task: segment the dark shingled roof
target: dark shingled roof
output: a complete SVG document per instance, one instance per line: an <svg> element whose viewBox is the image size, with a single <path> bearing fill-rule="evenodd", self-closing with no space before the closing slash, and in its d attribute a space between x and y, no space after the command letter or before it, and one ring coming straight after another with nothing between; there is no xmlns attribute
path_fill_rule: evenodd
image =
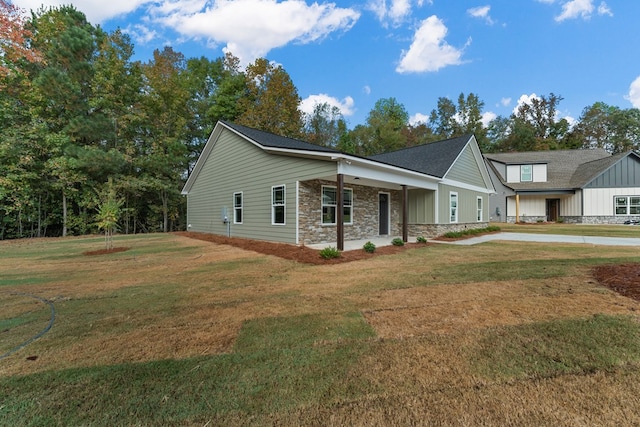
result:
<svg viewBox="0 0 640 427"><path fill-rule="evenodd" d="M367 157L372 160L437 177L442 178L450 168L473 135L466 135L455 138L402 149L395 151Z"/></svg>
<svg viewBox="0 0 640 427"><path fill-rule="evenodd" d="M547 164L547 182L507 183L503 180L503 184L515 190L564 190L580 188L608 167L615 163L620 157L611 155L603 149L581 149L577 150L560 150L485 154L486 159L505 164Z"/></svg>
<svg viewBox="0 0 640 427"><path fill-rule="evenodd" d="M257 143L265 147L298 150L322 152L335 153L341 153L334 149L317 145L291 138L281 136L240 125L222 121L224 125L247 137Z"/></svg>

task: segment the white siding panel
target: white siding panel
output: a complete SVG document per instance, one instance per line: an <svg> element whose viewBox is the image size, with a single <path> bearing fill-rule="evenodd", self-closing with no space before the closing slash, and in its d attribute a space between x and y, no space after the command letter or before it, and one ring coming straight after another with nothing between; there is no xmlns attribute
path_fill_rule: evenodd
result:
<svg viewBox="0 0 640 427"><path fill-rule="evenodd" d="M582 216L582 202L581 204L582 195L581 191L577 190L575 194L568 197L564 197L560 198L560 216Z"/></svg>
<svg viewBox="0 0 640 427"><path fill-rule="evenodd" d="M614 198L616 195L623 196L631 196L640 195L640 188L606 188L602 189L584 189L584 216L614 216Z"/></svg>
<svg viewBox="0 0 640 427"><path fill-rule="evenodd" d="M511 183L512 182L520 182L520 166L518 165L508 165L507 168L507 182Z"/></svg>
<svg viewBox="0 0 640 427"><path fill-rule="evenodd" d="M546 182L547 180L547 165L545 164L534 164L533 167L533 182Z"/></svg>

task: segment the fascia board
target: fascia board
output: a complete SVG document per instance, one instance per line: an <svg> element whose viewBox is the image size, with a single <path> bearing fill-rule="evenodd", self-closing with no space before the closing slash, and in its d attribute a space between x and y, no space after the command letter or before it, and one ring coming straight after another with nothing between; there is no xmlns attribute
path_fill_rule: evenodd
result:
<svg viewBox="0 0 640 427"><path fill-rule="evenodd" d="M496 192L492 185L491 188L481 187L461 182L448 179L444 178L441 182L441 184L455 187L459 188L478 192L488 194L492 194L496 193Z"/></svg>

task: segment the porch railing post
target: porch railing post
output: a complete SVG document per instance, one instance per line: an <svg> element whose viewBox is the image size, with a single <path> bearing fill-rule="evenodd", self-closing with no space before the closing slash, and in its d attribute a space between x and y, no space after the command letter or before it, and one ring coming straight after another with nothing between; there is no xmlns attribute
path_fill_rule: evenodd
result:
<svg viewBox="0 0 640 427"><path fill-rule="evenodd" d="M402 238L404 242L408 242L408 192L407 185L402 185Z"/></svg>

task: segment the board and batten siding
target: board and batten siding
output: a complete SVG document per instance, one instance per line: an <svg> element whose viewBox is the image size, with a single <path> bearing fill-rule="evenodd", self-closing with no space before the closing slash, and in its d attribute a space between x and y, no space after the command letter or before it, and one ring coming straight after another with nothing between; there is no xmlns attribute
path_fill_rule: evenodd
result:
<svg viewBox="0 0 640 427"><path fill-rule="evenodd" d="M474 155L471 145L467 145L446 175L446 178L452 180L472 185L483 188L486 186L482 173Z"/></svg>
<svg viewBox="0 0 640 427"><path fill-rule="evenodd" d="M547 199L560 199L559 213L560 217L567 216L580 216L582 211L581 202L581 194L578 190L575 195L554 195L532 196L520 196L520 202L519 215L522 217L546 217ZM515 195L507 198L508 215L513 217L516 213L516 200Z"/></svg>
<svg viewBox="0 0 640 427"><path fill-rule="evenodd" d="M635 156L627 156L621 159L590 182L584 188L594 189L598 188L602 189L621 188L640 188L640 163Z"/></svg>
<svg viewBox="0 0 640 427"><path fill-rule="evenodd" d="M489 217L488 215L489 203L487 194L457 187L448 185L440 184L438 190L439 204L439 223L447 225L450 221L450 193L455 191L458 195L458 223L473 223L477 222L477 198L480 197L483 199L483 222L487 222Z"/></svg>
<svg viewBox="0 0 640 427"><path fill-rule="evenodd" d="M604 188L602 189L584 189L584 216L615 216L614 203L614 196L640 196L640 188Z"/></svg>
<svg viewBox="0 0 640 427"><path fill-rule="evenodd" d="M435 223L435 191L420 189L413 189L408 191L408 222L411 224L431 224Z"/></svg>
<svg viewBox="0 0 640 427"><path fill-rule="evenodd" d="M335 175L337 167L335 162L270 154L228 130L223 129L187 196L188 210L188 223L191 231L227 235L227 225L222 222L222 211L226 207L230 222L230 236L296 244L297 210L297 182L304 180ZM285 185L285 225L272 225L272 187ZM233 195L237 192L243 192L243 224L233 224Z"/></svg>

